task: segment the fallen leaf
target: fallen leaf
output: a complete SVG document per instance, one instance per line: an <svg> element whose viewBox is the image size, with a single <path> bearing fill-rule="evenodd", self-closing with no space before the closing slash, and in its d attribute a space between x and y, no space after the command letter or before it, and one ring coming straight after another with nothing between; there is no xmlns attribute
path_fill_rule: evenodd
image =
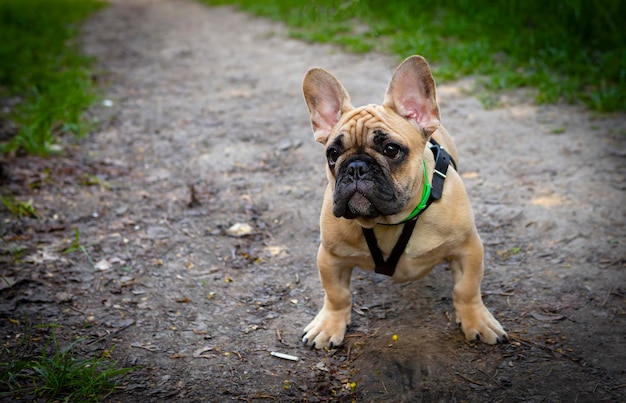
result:
<svg viewBox="0 0 626 403"><path fill-rule="evenodd" d="M358 314L362 316L366 315L365 314L362 309L359 308L355 306L353 306L353 310Z"/></svg>
<svg viewBox="0 0 626 403"><path fill-rule="evenodd" d="M110 263L114 264L118 264L122 265L126 263L125 260L122 259L116 256L114 256L108 260L109 262Z"/></svg>
<svg viewBox="0 0 626 403"><path fill-rule="evenodd" d="M105 271L110 269L111 267L111 265L106 259L102 259L94 265L94 266L96 270Z"/></svg>
<svg viewBox="0 0 626 403"><path fill-rule="evenodd" d="M211 351L215 348L207 346L206 346L198 349L193 353L193 357L198 358L210 358L210 356L206 355L204 355L202 354L208 351Z"/></svg>
<svg viewBox="0 0 626 403"><path fill-rule="evenodd" d="M329 370L325 364L323 363L325 362L318 362L315 367L319 370L323 371L328 372Z"/></svg>

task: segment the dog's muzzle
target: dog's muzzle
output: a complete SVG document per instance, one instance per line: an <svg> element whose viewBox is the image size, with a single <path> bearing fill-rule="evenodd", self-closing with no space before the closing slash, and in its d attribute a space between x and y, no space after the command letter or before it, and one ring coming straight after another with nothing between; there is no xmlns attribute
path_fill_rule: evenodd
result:
<svg viewBox="0 0 626 403"><path fill-rule="evenodd" d="M333 212L335 216L351 219L358 217L374 218L383 215L396 214L403 206L398 205L391 179L386 176L380 166L370 156L354 156L344 162L338 171L334 195Z"/></svg>

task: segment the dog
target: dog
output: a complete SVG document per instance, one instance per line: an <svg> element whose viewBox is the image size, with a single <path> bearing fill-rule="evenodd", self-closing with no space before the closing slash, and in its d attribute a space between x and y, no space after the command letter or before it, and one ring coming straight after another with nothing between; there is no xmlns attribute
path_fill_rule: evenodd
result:
<svg viewBox="0 0 626 403"><path fill-rule="evenodd" d="M442 125L436 95L435 82L428 64L423 57L415 55L404 60L395 70L387 88L382 105L372 104L354 108L346 90L334 76L322 68L312 68L304 75L303 94L309 111L315 140L325 146L327 186L324 194L320 220L321 240L317 256L317 265L325 296L322 309L304 330L302 342L312 348L335 347L342 344L351 316L352 301L350 289L351 274L355 267L387 274L397 283L423 278L434 266L447 261L454 281L453 298L456 322L460 324L467 340L494 344L508 341L508 336L500 324L483 304L480 288L483 275L483 246L475 225L473 212L463 182L455 167L459 160L454 141Z"/></svg>

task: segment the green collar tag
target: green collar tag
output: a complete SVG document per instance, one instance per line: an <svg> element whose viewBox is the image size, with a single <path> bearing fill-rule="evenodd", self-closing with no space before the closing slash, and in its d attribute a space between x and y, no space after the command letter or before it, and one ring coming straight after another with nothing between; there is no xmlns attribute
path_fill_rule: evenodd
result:
<svg viewBox="0 0 626 403"><path fill-rule="evenodd" d="M426 164L425 160L423 160L424 174L424 183L422 195L421 199L419 203L409 216L397 224L401 224L411 220L418 216L426 207L431 193L431 185L428 176Z"/></svg>

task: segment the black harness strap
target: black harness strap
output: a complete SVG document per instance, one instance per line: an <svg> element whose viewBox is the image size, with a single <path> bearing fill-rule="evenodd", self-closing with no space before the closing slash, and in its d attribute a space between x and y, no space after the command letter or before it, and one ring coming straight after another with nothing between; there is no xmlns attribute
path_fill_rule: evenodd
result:
<svg viewBox="0 0 626 403"><path fill-rule="evenodd" d="M412 233L417 221L417 216L415 218L405 223L401 234L397 242L387 260L385 260L379 247L374 232L372 228L363 228L363 232L371 254L375 264L375 272L383 275L393 276L397 265L411 237Z"/></svg>
<svg viewBox="0 0 626 403"><path fill-rule="evenodd" d="M434 153L435 165L431 186L431 195L429 199L428 205L435 200L439 200L442 196L444 183L449 165L453 162L451 156L437 144L431 147L431 151Z"/></svg>
<svg viewBox="0 0 626 403"><path fill-rule="evenodd" d="M448 153L436 144L430 147L434 155L435 165L431 188L431 192L425 207L412 219L404 223L404 227L399 238L387 260L384 259L382 252L379 247L377 241L373 228L363 228L363 233L375 264L375 272L381 274L392 276L395 272L396 267L410 239L418 218L430 205L433 202L440 199L443 193L443 187L449 165L454 162Z"/></svg>
<svg viewBox="0 0 626 403"><path fill-rule="evenodd" d="M433 146L430 147L434 154L436 152L433 150L434 146L439 146L439 150L443 150L443 147L435 140L431 137L429 140L429 141ZM458 168L455 160L446 152L446 153L450 159L450 163L451 163L454 169L458 171ZM437 156L435 154L435 160L437 160Z"/></svg>

